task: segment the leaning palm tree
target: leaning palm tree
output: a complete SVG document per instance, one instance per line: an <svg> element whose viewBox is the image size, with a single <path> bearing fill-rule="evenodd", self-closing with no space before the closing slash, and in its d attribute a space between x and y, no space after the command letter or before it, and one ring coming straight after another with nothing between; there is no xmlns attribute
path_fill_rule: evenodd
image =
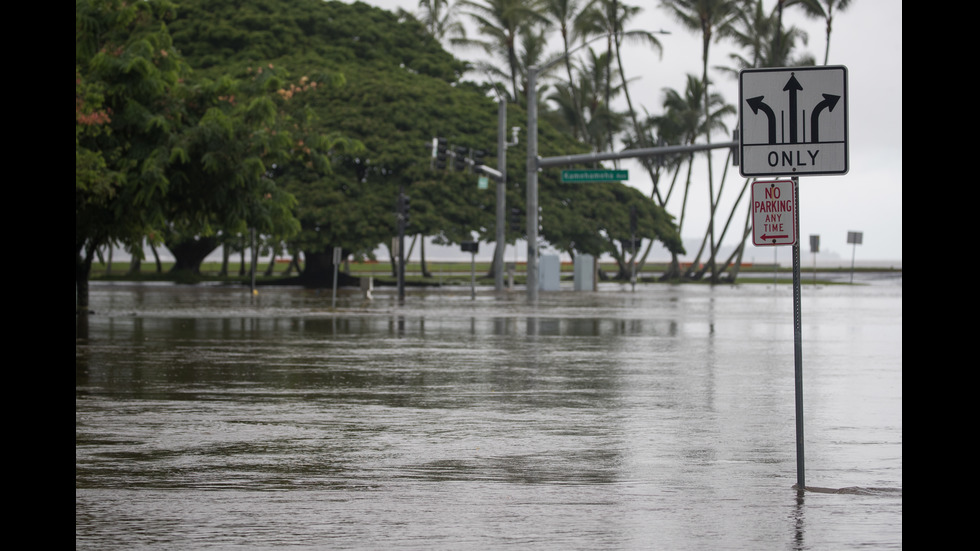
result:
<svg viewBox="0 0 980 551"><path fill-rule="evenodd" d="M664 90L664 114L650 119L649 124L658 128L661 136L669 137L670 143L692 145L703 132L703 83L696 75L688 74L686 87L683 93L669 88ZM660 206L666 207L672 195L681 169L686 165L687 169L678 222L678 234L682 231L685 219L688 195L693 167L694 153L688 153L684 155L686 163L677 162L674 166L674 178ZM680 268L677 254L672 252L671 265L662 277L667 280L680 277Z"/></svg>
<svg viewBox="0 0 980 551"><path fill-rule="evenodd" d="M455 6L450 4L450 0L418 0L418 19L425 27L429 33L440 42L446 41L451 45L461 44L465 39L466 35L465 27L456 14Z"/></svg>
<svg viewBox="0 0 980 551"><path fill-rule="evenodd" d="M618 82L608 83L610 73L608 69L612 58L606 53L599 53L587 47L584 60L573 65L575 84L559 83L554 86L554 91L547 99L557 105L557 113L564 117L564 124L571 125L576 118L580 119L583 126L583 133L581 140L589 145L593 151L603 151L608 143L608 136L623 131L625 120L624 114L614 110L606 98L610 96L615 98L622 89L622 84Z"/></svg>
<svg viewBox="0 0 980 551"><path fill-rule="evenodd" d="M662 45L656 37L656 33L644 30L624 30L630 19L643 11L638 7L625 6L616 0L604 0L612 4L607 12L612 23L612 29L614 33L614 44L617 67L624 85L624 96L627 102L628 110L633 126L634 133L638 136L643 136L637 114L627 87L628 82L623 65L621 53L624 41L643 46L647 46L662 56ZM653 169L647 165L648 170L653 179ZM650 144L641 142L639 147L644 147Z"/></svg>
<svg viewBox="0 0 980 551"><path fill-rule="evenodd" d="M709 91L708 64L710 43L725 36L725 31L748 2L744 0L663 0L664 7L686 27L702 34L702 72L704 112L707 117L713 116L709 104L712 95ZM717 203L714 190L711 154L710 149L706 151L708 174L709 208L711 215L706 235L710 240L711 253L707 263L709 268L713 266L717 249L713 216ZM709 120L704 127L706 142L711 143L711 132L718 127Z"/></svg>
<svg viewBox="0 0 980 551"><path fill-rule="evenodd" d="M652 185L650 195L650 199L666 210L666 206L678 177L688 155L675 153L668 155L658 155L654 157L646 157L639 159L651 178ZM671 144L675 145L683 141L678 137L682 132L673 126L667 118L662 121L646 113L646 119L642 121L636 134L628 133L624 135L624 144L627 149L632 149L656 146L661 147ZM653 248L654 242L649 240L638 262L637 273L642 273L645 264ZM662 192L660 179L666 174L672 174L669 191L665 196ZM677 267L677 251L671 251L673 261L672 266ZM676 276L671 274L668 279ZM674 270L674 274L680 273Z"/></svg>
<svg viewBox="0 0 980 551"><path fill-rule="evenodd" d="M782 67L815 65L815 59L808 53L799 51L799 46L808 44L808 34L803 30L796 27L783 27L780 16L776 11L767 13L761 0L753 0L753 5L744 11L726 30L726 36L738 46L746 51L747 55L731 53L732 67L716 67L719 71L726 72L735 78L741 69L765 67Z"/></svg>
<svg viewBox="0 0 980 551"><path fill-rule="evenodd" d="M548 38L546 29L540 26L526 26L519 32L519 46L517 54L518 71L521 89L526 91L527 83L527 71L529 67L539 66L547 62ZM539 102L543 100L543 94L538 95ZM551 70L546 70L544 76L550 74ZM546 86L539 81L540 88Z"/></svg>
<svg viewBox="0 0 980 551"><path fill-rule="evenodd" d="M746 51L745 55L734 53L730 56L734 66L723 70L735 77L741 69L763 67L806 66L815 65L813 57L805 53L798 53L798 45L807 43L807 34L796 27L783 28L781 22L780 5L770 12L765 11L762 0L756 0L751 9L746 9L730 29L730 36L736 44ZM751 205L748 205L744 226L739 244L729 258L716 267L711 279L718 280L723 273L730 268L729 281L735 281L751 228ZM734 204L728 218L730 223L752 179L745 179L739 198Z"/></svg>
<svg viewBox="0 0 980 551"><path fill-rule="evenodd" d="M548 24L548 19L537 9L541 0L458 0L456 5L476 24L477 30L482 38L466 38L461 44L478 47L490 55L500 58L504 61L504 66L495 66L491 63L479 62L475 65L487 72L494 72L507 75L511 85L512 100L517 101L521 94L521 89L518 85L521 73L519 59L519 42L523 31L530 27Z"/></svg>
<svg viewBox="0 0 980 551"><path fill-rule="evenodd" d="M644 30L625 30L631 20L642 11L639 7L627 6L619 0L597 0L580 18L580 31L584 38L606 36L608 55L616 61L615 68L611 63L607 68L606 82L611 86L616 80L611 74L614 68L618 71L619 81L623 83L622 91L628 106L628 113L631 118L634 136L640 134L639 118L629 95L626 77L621 58L621 48L624 42L649 46L660 54L662 48L654 33ZM614 136L610 135L607 139L610 148L615 147ZM607 102L611 101L611 88L607 88Z"/></svg>
<svg viewBox="0 0 980 551"><path fill-rule="evenodd" d="M851 3L851 0L796 0L791 3L800 6L807 15L814 18L824 19L826 23L826 38L825 55L823 64L827 65L829 59L830 39L835 8L839 12L847 9Z"/></svg>
<svg viewBox="0 0 980 551"><path fill-rule="evenodd" d="M686 93L682 96L671 90L667 90L664 105L667 110L667 119L662 124L677 125L684 129L685 143L693 144L699 136L707 135L716 130L728 131L722 119L735 112L734 106L726 103L720 94L712 93L708 95L706 110L701 103L703 96L703 83L694 75L689 75ZM710 202L709 226L696 257L686 272L685 276L699 278L704 274L704 270L696 270L709 239L714 237L712 230L718 201L713 196ZM693 155L689 155L687 180L685 186L679 228L683 225L693 165ZM716 243L712 240L709 258L705 268L711 268L713 256L717 251ZM709 192L713 191L709 185ZM704 153L709 154L710 150Z"/></svg>
<svg viewBox="0 0 980 551"><path fill-rule="evenodd" d="M542 13L549 17L561 36L563 61L570 87L574 85L571 52L585 36L585 30L593 26L590 20L594 18L597 13L591 8L598 0L543 0L541 6ZM579 140L583 134L584 123L580 117L576 116L579 112L579 106L576 102L575 94L570 94L568 114L571 118L572 135Z"/></svg>
<svg viewBox="0 0 980 551"><path fill-rule="evenodd" d="M772 40L776 33L776 29L780 23L773 13L766 10L763 0L754 0L754 2L741 11L724 30L726 37L734 42L744 53L736 52L729 55L734 67L715 67L736 79L739 69L758 67L762 64L761 60L767 57L767 53L772 47Z"/></svg>

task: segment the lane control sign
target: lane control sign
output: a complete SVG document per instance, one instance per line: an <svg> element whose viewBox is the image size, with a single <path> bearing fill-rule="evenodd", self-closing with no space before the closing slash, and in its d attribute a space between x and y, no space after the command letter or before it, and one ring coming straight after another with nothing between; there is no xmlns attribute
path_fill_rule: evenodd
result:
<svg viewBox="0 0 980 551"><path fill-rule="evenodd" d="M752 204L753 244L757 246L795 245L797 241L795 226L795 217L796 201L794 184L792 180L775 180L773 181L755 181L752 185Z"/></svg>
<svg viewBox="0 0 980 551"><path fill-rule="evenodd" d="M739 72L739 170L744 177L765 176L838 175L848 172L848 116L847 71L843 66L748 69Z"/></svg>

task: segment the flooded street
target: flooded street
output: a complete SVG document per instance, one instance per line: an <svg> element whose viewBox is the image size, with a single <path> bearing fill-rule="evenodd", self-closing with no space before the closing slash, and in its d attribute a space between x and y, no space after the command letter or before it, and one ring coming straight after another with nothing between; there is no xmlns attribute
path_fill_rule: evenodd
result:
<svg viewBox="0 0 980 551"><path fill-rule="evenodd" d="M719 285L603 285L598 292L542 292L536 305L528 305L523 290L498 294L484 288L471 300L470 288L410 290L403 305L392 288L376 289L370 302L354 290L341 290L334 309L330 290L261 287L256 297L243 287L92 283L91 313L76 320L76 549L586 549L753 550L766 549L902 549L902 284L900 276L859 285L804 285L802 310L806 492L797 493L792 285Z"/></svg>

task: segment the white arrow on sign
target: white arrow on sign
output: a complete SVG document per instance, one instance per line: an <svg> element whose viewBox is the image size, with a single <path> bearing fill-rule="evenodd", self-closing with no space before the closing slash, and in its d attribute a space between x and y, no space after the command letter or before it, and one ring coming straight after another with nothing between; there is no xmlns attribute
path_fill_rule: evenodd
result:
<svg viewBox="0 0 980 551"><path fill-rule="evenodd" d="M795 245L797 241L795 226L796 202L794 182L790 180L775 180L771 181L755 181L752 186L752 200L753 244L757 246Z"/></svg>

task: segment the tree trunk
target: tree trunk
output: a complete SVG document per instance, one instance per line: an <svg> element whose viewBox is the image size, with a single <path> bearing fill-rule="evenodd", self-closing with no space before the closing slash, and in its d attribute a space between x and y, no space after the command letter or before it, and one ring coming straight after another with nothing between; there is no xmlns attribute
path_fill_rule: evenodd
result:
<svg viewBox="0 0 980 551"><path fill-rule="evenodd" d="M217 237L204 237L168 244L168 248L173 254L175 258L175 263L170 273L173 273L182 271L191 273L196 275L200 274L200 267L202 262L210 253L216 249L219 243Z"/></svg>
<svg viewBox="0 0 980 551"><path fill-rule="evenodd" d="M727 267L724 265L720 267L717 264L717 254L726 235L739 203L744 194L750 180L746 179L745 183L728 216L721 232L713 242L708 263L707 263L711 270L711 283L718 283L720 274ZM716 198L712 205L711 219L713 223L725 184L727 176L728 167L731 160L731 150L727 155L720 181L718 193Z"/></svg>
<svg viewBox="0 0 980 551"><path fill-rule="evenodd" d="M138 245L133 245L130 249L131 258L128 273L130 275L137 275L141 273L142 251L142 242Z"/></svg>
<svg viewBox="0 0 980 551"><path fill-rule="evenodd" d="M244 236L240 236L239 240L241 245L240 252L240 263L239 276L244 277L246 273L245 251L248 246L244 240Z"/></svg>
<svg viewBox="0 0 980 551"><path fill-rule="evenodd" d="M732 269L728 281L733 283L736 281L741 265L747 240L752 231L751 220L752 206L750 200L746 215L746 219L743 232L743 236L734 256Z"/></svg>
<svg viewBox="0 0 980 551"><path fill-rule="evenodd" d="M672 251L671 254L671 261L668 268L661 277L662 282L680 278L681 274L678 255Z"/></svg>
<svg viewBox="0 0 980 551"><path fill-rule="evenodd" d="M228 274L229 258L230 256L228 243L226 241L222 246L222 260L221 267L218 275L225 278Z"/></svg>
<svg viewBox="0 0 980 551"><path fill-rule="evenodd" d="M271 257L267 268L264 274L266 277L273 276L274 272L276 260L279 250L279 246L272 246L271 249Z"/></svg>
<svg viewBox="0 0 980 551"><path fill-rule="evenodd" d="M162 263L156 247L151 241L150 243L150 247L153 254L155 260L156 270L157 275L162 273Z"/></svg>
<svg viewBox="0 0 980 551"><path fill-rule="evenodd" d="M391 271L391 275L394 279L398 277L398 259L394 251L394 247L388 247L390 262Z"/></svg>
<svg viewBox="0 0 980 551"><path fill-rule="evenodd" d="M425 239L423 235L420 245L420 260L422 276L425 278L431 278L432 276L427 267L427 263L425 253Z"/></svg>
<svg viewBox="0 0 980 551"><path fill-rule="evenodd" d="M294 268L296 269L297 273L299 273L303 270L300 266L298 258L298 254L294 254L284 274L286 276L291 275Z"/></svg>
<svg viewBox="0 0 980 551"><path fill-rule="evenodd" d="M285 284L300 285L310 288L321 288L332 287L334 275L333 248L329 248L325 251L317 252L303 251L305 260L302 272L294 278L283 278L275 280L277 284ZM338 286L358 286L361 279L342 272L338 268L337 273Z"/></svg>
<svg viewBox="0 0 980 551"><path fill-rule="evenodd" d="M735 201L723 227L720 236L718 237L716 249L712 253L712 261L711 263L713 271L711 278L712 282L716 282L720 279L720 274L726 270L731 258L724 264L718 267L715 257L725 237L740 203L745 194L751 179L746 179L742 189ZM723 186L725 177L723 174L722 181ZM721 192L719 189L719 202ZM726 161L726 173L727 171L727 159Z"/></svg>

